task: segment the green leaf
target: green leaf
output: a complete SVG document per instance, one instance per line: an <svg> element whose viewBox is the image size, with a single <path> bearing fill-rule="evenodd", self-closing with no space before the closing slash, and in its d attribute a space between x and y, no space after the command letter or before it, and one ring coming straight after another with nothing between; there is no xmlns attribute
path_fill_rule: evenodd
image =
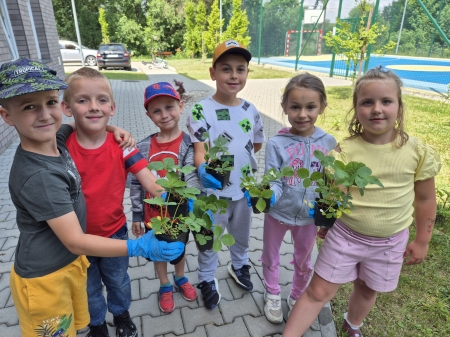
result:
<svg viewBox="0 0 450 337"><path fill-rule="evenodd" d="M228 234L224 234L220 239L223 244L227 246L232 246L235 242L235 241L234 237L230 234L226 233Z"/></svg>
<svg viewBox="0 0 450 337"><path fill-rule="evenodd" d="M312 187L312 182L310 178L307 178L303 180L303 186L306 188L310 187L311 185Z"/></svg>
<svg viewBox="0 0 450 337"><path fill-rule="evenodd" d="M251 197L256 197L260 198L261 196L261 192L258 190L253 188L249 190L248 190Z"/></svg>
<svg viewBox="0 0 450 337"><path fill-rule="evenodd" d="M361 177L367 177L371 175L372 174L372 170L366 166L365 166L358 168L359 169L355 172Z"/></svg>
<svg viewBox="0 0 450 337"><path fill-rule="evenodd" d="M223 231L222 227L220 226L216 226L218 225L214 226L214 237L217 238L221 236Z"/></svg>
<svg viewBox="0 0 450 337"><path fill-rule="evenodd" d="M270 199L272 196L274 192L272 190L268 189L267 189L263 191L262 192L262 197L266 199Z"/></svg>
<svg viewBox="0 0 450 337"><path fill-rule="evenodd" d="M174 160L173 158L169 157L163 159L163 162L166 168L170 168L174 166L175 165Z"/></svg>
<svg viewBox="0 0 450 337"><path fill-rule="evenodd" d="M313 172L310 177L310 178L312 181L316 181L320 179L322 179L322 173L320 172Z"/></svg>
<svg viewBox="0 0 450 337"><path fill-rule="evenodd" d="M150 199L144 199L144 202L149 203L147 204L157 205L161 206L165 204L165 200L158 196Z"/></svg>
<svg viewBox="0 0 450 337"><path fill-rule="evenodd" d="M297 176L302 179L308 178L309 176L309 172L306 168L302 168L297 170Z"/></svg>
<svg viewBox="0 0 450 337"><path fill-rule="evenodd" d="M191 166L184 166L180 168L179 167L178 171L184 174L187 174L195 170L195 167Z"/></svg>
<svg viewBox="0 0 450 337"><path fill-rule="evenodd" d="M324 160L325 159L325 155L319 150L315 150L314 152L314 156L320 161Z"/></svg>
<svg viewBox="0 0 450 337"><path fill-rule="evenodd" d="M260 212L263 212L265 210L266 206L266 202L263 198L259 198L255 206Z"/></svg>
<svg viewBox="0 0 450 337"><path fill-rule="evenodd" d="M288 166L286 166L281 169L281 175L287 177L292 177L294 175L294 171L292 167Z"/></svg>
<svg viewBox="0 0 450 337"><path fill-rule="evenodd" d="M213 245L213 249L215 252L219 252L221 250L222 246L222 244L220 240L218 239L216 240L214 240Z"/></svg>
<svg viewBox="0 0 450 337"><path fill-rule="evenodd" d="M164 165L163 163L159 161L157 161L149 163L147 167L148 167L148 169L157 171L162 170L164 169Z"/></svg>

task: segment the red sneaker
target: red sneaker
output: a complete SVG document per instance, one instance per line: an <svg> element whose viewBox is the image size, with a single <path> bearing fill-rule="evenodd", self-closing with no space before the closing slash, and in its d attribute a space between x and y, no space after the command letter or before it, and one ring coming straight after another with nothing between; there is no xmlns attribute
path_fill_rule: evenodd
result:
<svg viewBox="0 0 450 337"><path fill-rule="evenodd" d="M184 299L188 301L193 301L197 299L197 294L196 290L189 282L187 278L188 277L183 276L182 278L177 281L174 275L174 283L175 287L181 290L181 293Z"/></svg>
<svg viewBox="0 0 450 337"><path fill-rule="evenodd" d="M167 313L169 313L173 311L175 307L175 304L173 298L173 289L172 285L164 287L160 287L159 294L160 292L159 306L162 312Z"/></svg>

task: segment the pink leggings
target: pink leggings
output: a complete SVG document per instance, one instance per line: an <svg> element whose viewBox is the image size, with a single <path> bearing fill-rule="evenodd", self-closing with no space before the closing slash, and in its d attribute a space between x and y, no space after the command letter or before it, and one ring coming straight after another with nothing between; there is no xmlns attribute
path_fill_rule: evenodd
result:
<svg viewBox="0 0 450 337"><path fill-rule="evenodd" d="M307 287L312 270L311 255L315 242L317 228L314 224L303 226L288 225L275 219L266 213L265 215L263 238L263 249L261 259L263 266L263 276L267 292L273 294L279 294L281 290L279 284L279 276L280 248L286 232L290 229L294 244L294 252L292 264L294 265L294 273L292 286L290 295L293 299L297 300Z"/></svg>

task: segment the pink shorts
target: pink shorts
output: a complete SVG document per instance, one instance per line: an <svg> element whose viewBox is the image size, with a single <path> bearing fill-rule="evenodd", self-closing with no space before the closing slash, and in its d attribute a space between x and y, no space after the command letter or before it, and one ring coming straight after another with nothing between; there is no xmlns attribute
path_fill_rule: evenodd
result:
<svg viewBox="0 0 450 337"><path fill-rule="evenodd" d="M396 289L403 262L403 255L406 249L409 237L409 228L406 229L389 238L379 238L362 235L351 230L340 221L336 221L334 225L328 232L319 253L314 269L317 274L324 279L332 283L341 284L353 281L358 278L364 281L368 287L378 292L388 292Z"/></svg>

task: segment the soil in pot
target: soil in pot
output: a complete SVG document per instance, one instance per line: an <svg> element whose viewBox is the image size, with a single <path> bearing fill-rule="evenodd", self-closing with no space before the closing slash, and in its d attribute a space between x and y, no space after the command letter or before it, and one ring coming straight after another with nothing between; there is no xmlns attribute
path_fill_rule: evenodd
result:
<svg viewBox="0 0 450 337"><path fill-rule="evenodd" d="M316 200L315 206L315 210L314 219L315 225L320 227L331 228L336 220L334 217L328 218L324 215L323 216L320 210L321 208L323 209L327 207L325 206L320 206Z"/></svg>
<svg viewBox="0 0 450 337"><path fill-rule="evenodd" d="M256 207L256 203L258 202L259 198L257 197L251 197L251 199L253 211L254 214L258 214L261 213ZM263 213L268 213L270 210L270 199L268 199L264 198L265 202L266 202L266 206L264 210L263 209Z"/></svg>
<svg viewBox="0 0 450 337"><path fill-rule="evenodd" d="M155 235L159 241L172 242L178 242L176 241L182 242L186 245L188 241L189 235L189 231L187 232L181 232L176 239L174 239L164 234L157 234ZM183 258L185 254L185 248L184 250L180 256L170 262L170 264L175 265L179 263Z"/></svg>
<svg viewBox="0 0 450 337"><path fill-rule="evenodd" d="M231 171L225 171L223 175L218 173L212 169L206 168L206 172L210 174L221 183L222 188L218 189L221 190L223 190L227 185L228 184L230 179Z"/></svg>
<svg viewBox="0 0 450 337"><path fill-rule="evenodd" d="M213 243L214 233L211 231L207 231L206 229L202 228L203 229L199 232L202 234L211 236L212 239L211 240L207 240L205 244L204 245L200 245L197 241L195 237L196 232L193 232L194 236L194 240L198 250L201 252L204 252L213 248Z"/></svg>

